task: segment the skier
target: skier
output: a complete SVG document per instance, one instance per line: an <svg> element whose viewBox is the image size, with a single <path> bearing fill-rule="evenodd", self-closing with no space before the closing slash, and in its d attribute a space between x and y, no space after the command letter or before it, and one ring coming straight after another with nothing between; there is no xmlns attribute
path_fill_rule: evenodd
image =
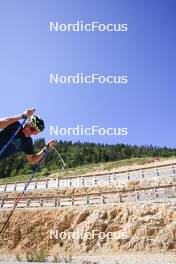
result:
<svg viewBox="0 0 176 264"><path fill-rule="evenodd" d="M54 140L50 140L47 144L41 151L36 154L34 153L33 146L33 141L31 137L31 136L36 135L44 130L44 122L39 116L35 115L33 115L35 111L35 109L29 109L24 111L21 115L5 118L0 119L0 152L3 147L17 130L21 124L20 124L19 120L28 118L28 120L25 125L21 128L17 134L13 139L5 150L0 156L0 160L14 155L15 154L21 151L25 153L27 159L30 164L35 164L41 161L43 158L47 150L47 148L52 149L55 147L57 142Z"/></svg>

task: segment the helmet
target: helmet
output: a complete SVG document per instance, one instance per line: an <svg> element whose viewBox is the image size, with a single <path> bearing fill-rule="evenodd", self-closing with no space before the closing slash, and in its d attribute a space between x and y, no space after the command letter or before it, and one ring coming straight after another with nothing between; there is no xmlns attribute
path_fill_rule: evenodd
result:
<svg viewBox="0 0 176 264"><path fill-rule="evenodd" d="M35 115L31 116L30 120L29 118L29 123L35 128L37 128L35 129L39 132L42 132L44 129L44 121L38 116L36 115L34 116Z"/></svg>

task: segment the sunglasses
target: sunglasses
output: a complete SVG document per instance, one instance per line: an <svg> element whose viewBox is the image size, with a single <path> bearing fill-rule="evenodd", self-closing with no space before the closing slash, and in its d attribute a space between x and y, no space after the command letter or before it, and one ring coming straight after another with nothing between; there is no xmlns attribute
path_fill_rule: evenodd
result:
<svg viewBox="0 0 176 264"><path fill-rule="evenodd" d="M31 126L30 125L30 129L32 133L37 132L38 134L38 130L35 128Z"/></svg>

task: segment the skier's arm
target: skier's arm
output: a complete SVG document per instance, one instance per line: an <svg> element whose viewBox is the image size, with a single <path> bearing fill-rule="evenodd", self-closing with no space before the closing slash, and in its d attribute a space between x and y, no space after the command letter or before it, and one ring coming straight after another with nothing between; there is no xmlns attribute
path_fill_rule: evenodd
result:
<svg viewBox="0 0 176 264"><path fill-rule="evenodd" d="M21 119L21 115L19 115L17 116L9 117L0 119L0 129L6 128L7 126L20 120Z"/></svg>
<svg viewBox="0 0 176 264"><path fill-rule="evenodd" d="M29 154L31 155L27 154L26 157L27 159L30 164L33 165L41 161L43 158L45 154L44 149L45 149L44 147L41 151L36 154Z"/></svg>
<svg viewBox="0 0 176 264"><path fill-rule="evenodd" d="M29 163L33 165L41 161L46 153L46 151L53 149L57 144L57 141L55 140L50 140L42 150L36 154L26 154L26 157Z"/></svg>
<svg viewBox="0 0 176 264"><path fill-rule="evenodd" d="M35 110L36 109L29 109L25 111L24 112L23 114L11 117L4 118L0 119L0 129L3 129L12 124L16 122L25 117L27 118L33 115L33 114Z"/></svg>

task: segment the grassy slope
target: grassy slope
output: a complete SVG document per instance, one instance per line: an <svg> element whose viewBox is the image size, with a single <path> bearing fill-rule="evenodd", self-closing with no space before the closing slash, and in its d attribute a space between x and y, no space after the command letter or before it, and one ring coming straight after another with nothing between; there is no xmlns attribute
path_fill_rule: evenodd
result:
<svg viewBox="0 0 176 264"><path fill-rule="evenodd" d="M63 171L59 169L58 171L53 171L46 174L47 173L41 172L36 174L36 177L41 179L43 177L49 176L50 174L57 173L57 176L61 176L59 177L66 176L80 175L82 174L94 172L98 171L109 170L117 168L124 166L139 165L141 165L152 160L154 158L136 158L132 159L129 159L111 162L100 163L96 164L91 164L78 167L72 169L68 169ZM32 174L28 175L18 175L11 177L0 179L0 184L9 183L7 182L23 181L29 179L29 178L31 175Z"/></svg>

